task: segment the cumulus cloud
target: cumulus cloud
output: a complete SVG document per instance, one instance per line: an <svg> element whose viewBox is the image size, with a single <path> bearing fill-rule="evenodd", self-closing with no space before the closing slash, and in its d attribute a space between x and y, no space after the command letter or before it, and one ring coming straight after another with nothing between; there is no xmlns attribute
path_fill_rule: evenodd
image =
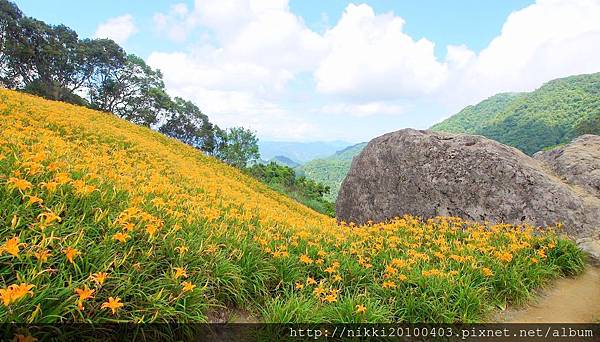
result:
<svg viewBox="0 0 600 342"><path fill-rule="evenodd" d="M476 58L476 54L465 45L451 45L447 46L447 51L446 60L450 67L454 69L461 69L465 67L475 58Z"/></svg>
<svg viewBox="0 0 600 342"><path fill-rule="evenodd" d="M214 47L226 61L237 60L246 64L252 64L272 68L288 69L293 72L312 70L320 60L326 46L322 36L308 29L301 18L291 13L285 0L236 0L208 1L197 0L192 10L188 10L184 3L173 6L168 14L160 13L155 15L155 22L160 30L178 33L171 35L178 40L184 40L186 34L198 26L208 29L215 39L218 46Z"/></svg>
<svg viewBox="0 0 600 342"><path fill-rule="evenodd" d="M291 113L283 108L277 103L262 99L248 92L232 90L214 90L193 85L173 88L173 95L189 99L201 106L202 110L210 116L211 120L222 127L242 126L258 132L263 136L284 140L300 140L311 136L316 130L316 125L298 115Z"/></svg>
<svg viewBox="0 0 600 342"><path fill-rule="evenodd" d="M500 35L494 38L487 47L477 54L464 46L458 47L452 46L448 47L447 62L452 67L450 80L446 84L442 92L446 100L459 106L475 102L499 92L516 91L530 91L549 80L574 74L600 72L600 0L538 0L535 4L511 13L503 25Z"/></svg>
<svg viewBox="0 0 600 342"><path fill-rule="evenodd" d="M133 16L128 14L122 16L111 18L104 22L98 25L95 34L95 38L108 38L114 41L119 44L125 44L128 39L133 35L138 32L138 30L135 24Z"/></svg>
<svg viewBox="0 0 600 342"><path fill-rule="evenodd" d="M185 3L180 3L172 6L170 10L167 14L161 13L156 13L153 17L155 28L160 32L164 33L172 40L180 43L186 41L191 30L192 30L197 26L197 22Z"/></svg>
<svg viewBox="0 0 600 342"><path fill-rule="evenodd" d="M434 43L426 39L414 40L403 31L404 19L391 13L376 15L370 6L363 4L358 6L350 4L337 24L324 34L329 46L329 51L316 70L317 90L323 93L373 99L381 99L416 96L429 93L434 90L444 81L446 74L446 66L435 59L434 52Z"/></svg>
<svg viewBox="0 0 600 342"><path fill-rule="evenodd" d="M167 87L177 93L189 93L207 113L217 113L223 124L234 123L226 117L238 115L237 125L255 127L262 133L296 136L311 126L272 101L298 73L312 71L320 59L326 46L321 36L307 28L301 18L290 12L286 1L244 0L226 0L217 2L205 1L196 1L194 8L190 10L183 6L173 7L169 13L155 15L155 20L161 23L160 29L181 40L185 37L182 31L189 32L200 25L211 33L212 41L202 40L184 52L165 53L155 52L148 57L149 64L163 71ZM170 24L179 21L179 26Z"/></svg>
<svg viewBox="0 0 600 342"><path fill-rule="evenodd" d="M406 112L405 106L397 104L380 101L376 101L374 102L368 102L356 104L350 103L338 103L325 105L320 108L319 112L327 114L336 114L347 115L357 117L365 117L375 115L400 115Z"/></svg>

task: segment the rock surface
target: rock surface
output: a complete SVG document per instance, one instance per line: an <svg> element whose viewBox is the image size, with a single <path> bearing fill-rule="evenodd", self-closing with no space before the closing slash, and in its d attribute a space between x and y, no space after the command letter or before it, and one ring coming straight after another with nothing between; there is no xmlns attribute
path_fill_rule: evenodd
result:
<svg viewBox="0 0 600 342"><path fill-rule="evenodd" d="M567 233L573 237L598 239L600 230L600 200L591 194L562 181L549 167L513 148L480 136L467 135L405 129L373 139L353 161L351 168L342 185L336 205L337 218L348 222L363 223L369 220L377 222L406 214L410 214L427 218L440 215L461 217L469 220L514 223L528 223L538 226L549 226L562 221Z"/></svg>
<svg viewBox="0 0 600 342"><path fill-rule="evenodd" d="M600 136L592 135L583 135L573 140L570 144L548 151L541 151L534 154L534 158L545 163L551 170L565 181L570 184L582 187L586 191L595 196L600 198Z"/></svg>

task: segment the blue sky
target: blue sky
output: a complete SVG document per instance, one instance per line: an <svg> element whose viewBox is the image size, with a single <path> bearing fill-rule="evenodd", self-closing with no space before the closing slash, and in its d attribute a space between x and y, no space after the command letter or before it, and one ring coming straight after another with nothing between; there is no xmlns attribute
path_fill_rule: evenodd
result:
<svg viewBox="0 0 600 342"><path fill-rule="evenodd" d="M532 90L551 79L574 74L600 71L600 6L600 0L562 0L444 1L440 0L404 1L380 0L357 2L334 0L208 0L188 1L106 0L102 2L17 0L17 4L26 14L53 24L63 23L77 31L83 37L109 37L120 43L128 52L141 55L151 66L162 69L169 93L193 99L212 120L225 127L241 125L252 128L262 139L303 141L328 140L365 141L384 133L406 127L425 128L462 108L499 92Z"/></svg>
<svg viewBox="0 0 600 342"><path fill-rule="evenodd" d="M498 34L508 14L533 3L533 0L513 0L491 1L469 0L458 1L428 0L414 1L381 0L357 2L353 3L368 3L378 14L391 11L407 20L406 32L415 38L426 37L436 42L436 55L441 58L445 55L444 46L451 44L465 44L475 51L480 51ZM173 4L184 2L192 7L194 1L146 0L108 0L91 2L70 0L43 1L37 0L18 0L14 2L27 14L50 23L62 23L74 29L83 37L93 37L98 24L110 18L126 14L133 14L141 30L124 46L131 52L146 58L152 51L176 49L176 45L157 36L152 29L153 23L152 18L155 13L168 11ZM331 0L292 0L288 3L292 12L302 17L307 25L315 31L323 31L323 14L327 16L329 24L337 22L348 4L353 1Z"/></svg>

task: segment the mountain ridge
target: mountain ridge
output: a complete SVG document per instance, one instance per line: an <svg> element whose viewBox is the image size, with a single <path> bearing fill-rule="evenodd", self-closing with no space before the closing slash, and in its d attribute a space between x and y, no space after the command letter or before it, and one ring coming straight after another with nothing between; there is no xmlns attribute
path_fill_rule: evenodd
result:
<svg viewBox="0 0 600 342"><path fill-rule="evenodd" d="M340 140L332 141L299 142L281 141L263 141L259 140L259 148L262 159L269 160L277 156L283 156L300 163L304 163L314 159L327 156L334 153L352 144Z"/></svg>
<svg viewBox="0 0 600 342"><path fill-rule="evenodd" d="M503 93L495 95L473 106L469 106L445 120L432 126L430 130L457 133L477 134L517 148L529 155L544 149L569 142L579 135L600 133L600 73L567 76L549 81L533 91L520 93Z"/></svg>

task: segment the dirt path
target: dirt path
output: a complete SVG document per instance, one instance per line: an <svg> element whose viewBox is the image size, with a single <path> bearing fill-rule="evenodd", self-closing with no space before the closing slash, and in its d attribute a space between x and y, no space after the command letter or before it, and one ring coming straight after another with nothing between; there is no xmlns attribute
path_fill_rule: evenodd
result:
<svg viewBox="0 0 600 342"><path fill-rule="evenodd" d="M587 323L600 321L600 267L588 266L585 273L576 278L563 278L556 281L550 288L543 290L531 304L519 309L509 309L500 313L497 318L499 322L526 323Z"/></svg>

